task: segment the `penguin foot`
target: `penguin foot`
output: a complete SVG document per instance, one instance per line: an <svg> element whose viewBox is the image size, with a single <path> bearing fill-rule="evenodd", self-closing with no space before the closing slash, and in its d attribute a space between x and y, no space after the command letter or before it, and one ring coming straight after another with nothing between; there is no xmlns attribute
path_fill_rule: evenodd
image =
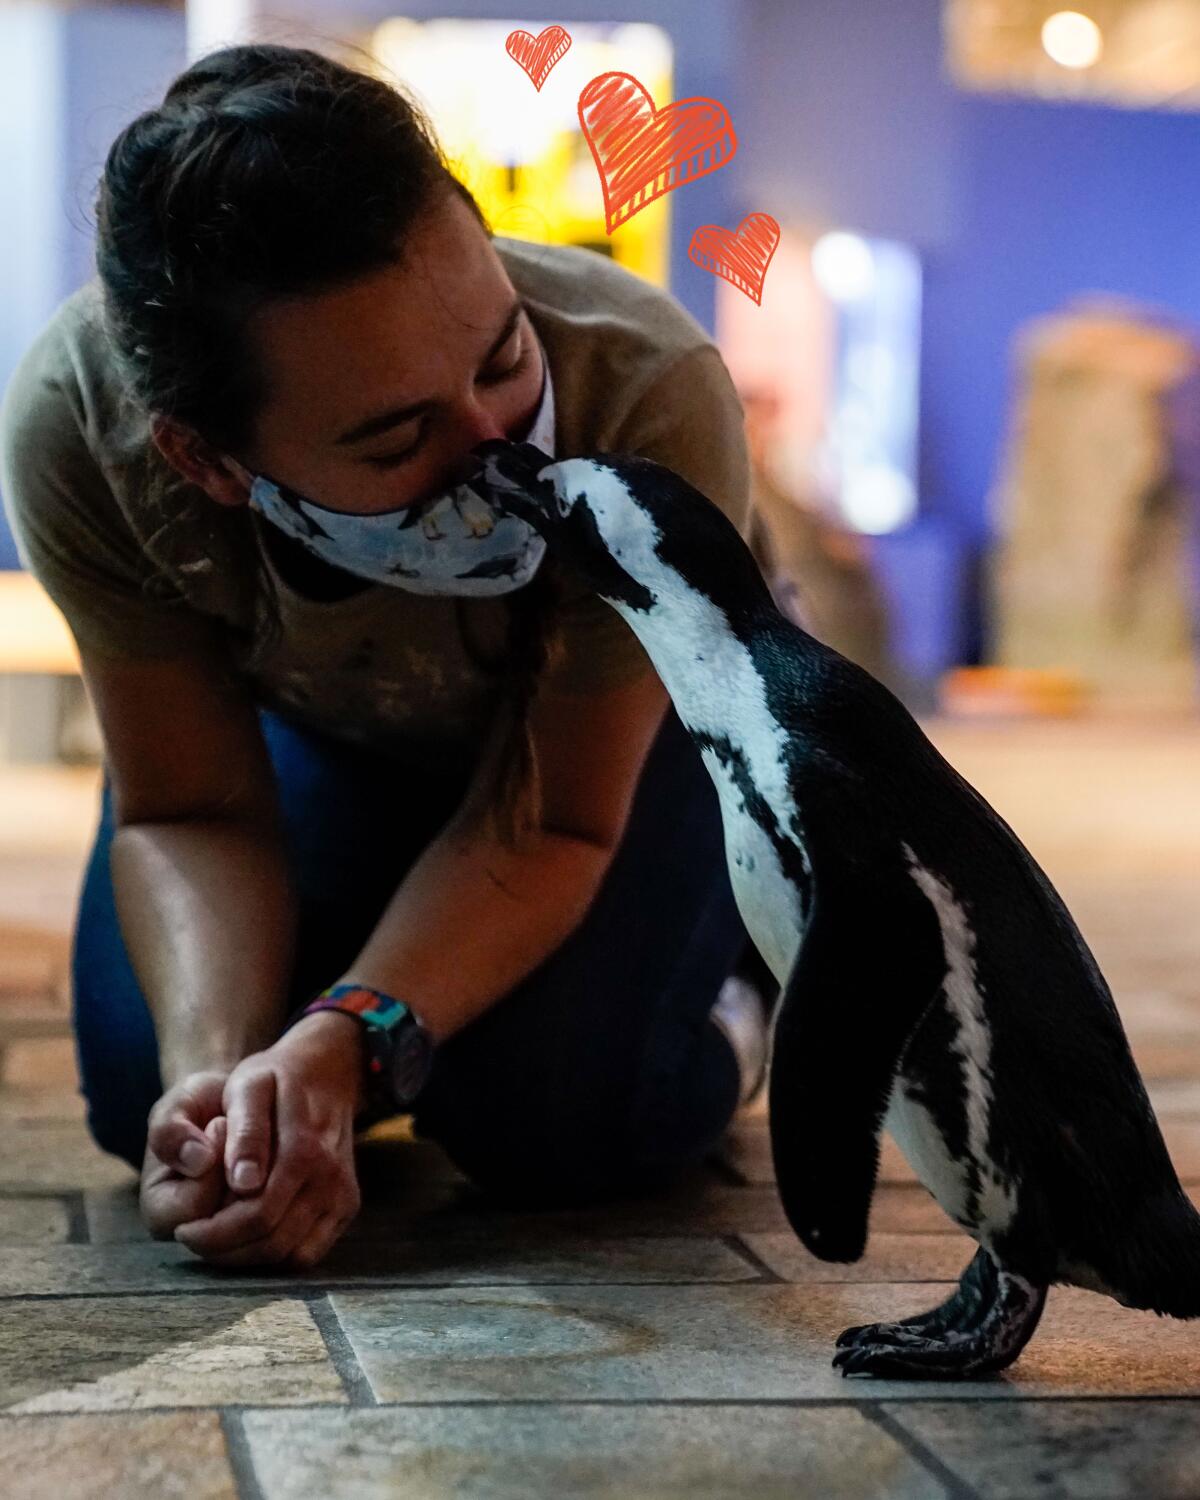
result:
<svg viewBox="0 0 1200 1500"><path fill-rule="evenodd" d="M967 1332L977 1328L996 1295L996 1274L994 1264L986 1251L981 1247L962 1275L954 1291L946 1301L930 1311L891 1323L854 1326L843 1331L836 1341L838 1348L863 1342L892 1342L907 1344L915 1337L936 1337L948 1331Z"/></svg>
<svg viewBox="0 0 1200 1500"><path fill-rule="evenodd" d="M993 1373L1013 1363L1035 1330L1043 1311L1047 1289L1011 1272L999 1270L986 1250L980 1248L951 1297L930 1312L896 1322L851 1327L839 1336L833 1364L845 1376L860 1374L916 1379L964 1379Z"/></svg>

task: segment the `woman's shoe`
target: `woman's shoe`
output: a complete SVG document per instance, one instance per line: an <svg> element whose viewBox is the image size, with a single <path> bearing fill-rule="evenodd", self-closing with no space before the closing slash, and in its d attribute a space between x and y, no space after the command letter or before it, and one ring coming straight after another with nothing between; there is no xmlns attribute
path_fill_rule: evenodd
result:
<svg viewBox="0 0 1200 1500"><path fill-rule="evenodd" d="M752 944L748 944L734 970L724 982L709 1015L729 1041L737 1059L741 1083L739 1092L738 1109L744 1108L756 1100L765 1085L769 1072L774 1010L780 987Z"/></svg>

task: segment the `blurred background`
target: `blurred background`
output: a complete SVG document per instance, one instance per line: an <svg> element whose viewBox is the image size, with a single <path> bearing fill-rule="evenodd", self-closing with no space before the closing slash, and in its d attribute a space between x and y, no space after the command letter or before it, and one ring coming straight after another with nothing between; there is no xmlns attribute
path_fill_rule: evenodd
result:
<svg viewBox="0 0 1200 1500"><path fill-rule="evenodd" d="M920 712L956 716L1195 715L1200 603L1200 4L1195 0L1090 0L1084 12L1031 0L613 0L602 9L572 0L538 16L478 0L420 0L396 14L393 0L190 0L186 5L0 3L0 386L60 301L92 276L92 202L108 144L195 56L235 41L266 40L311 46L399 79L426 103L449 153L501 234L589 246L672 292L715 336L743 396L757 501L781 607L881 677ZM634 73L659 103L704 94L726 105L739 139L734 163L660 199L608 236L599 182L575 109L582 85L608 69ZM100 749L67 628L21 562L0 518L0 764L95 764ZM769 212L783 230L759 304L687 259L688 239L700 224L735 226L747 212ZM502 50L507 33L554 22L568 27L574 43L538 93Z"/></svg>

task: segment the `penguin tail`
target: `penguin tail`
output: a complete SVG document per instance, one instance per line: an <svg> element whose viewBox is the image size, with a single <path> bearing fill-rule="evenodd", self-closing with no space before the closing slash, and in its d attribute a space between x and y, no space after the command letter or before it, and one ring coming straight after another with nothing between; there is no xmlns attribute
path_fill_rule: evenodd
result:
<svg viewBox="0 0 1200 1500"><path fill-rule="evenodd" d="M1200 1318L1200 1215L1182 1189L1152 1196L1109 1238L1103 1252L1087 1258L1104 1283L1094 1289L1106 1291L1123 1305L1180 1319ZM1072 1273L1066 1279L1083 1286L1088 1284L1085 1278Z"/></svg>

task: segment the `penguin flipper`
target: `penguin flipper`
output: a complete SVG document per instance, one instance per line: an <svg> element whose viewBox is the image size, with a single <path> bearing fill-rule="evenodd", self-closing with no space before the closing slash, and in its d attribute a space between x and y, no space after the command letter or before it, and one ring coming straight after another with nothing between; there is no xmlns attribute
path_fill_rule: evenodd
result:
<svg viewBox="0 0 1200 1500"><path fill-rule="evenodd" d="M850 871L840 864L833 872L816 867L813 910L779 1006L773 1033L768 1109L771 1145L780 1200L792 1228L812 1254L827 1261L853 1262L863 1254L879 1156L879 1137L898 1066L907 1041L939 991L947 966L937 916L900 863Z"/></svg>

